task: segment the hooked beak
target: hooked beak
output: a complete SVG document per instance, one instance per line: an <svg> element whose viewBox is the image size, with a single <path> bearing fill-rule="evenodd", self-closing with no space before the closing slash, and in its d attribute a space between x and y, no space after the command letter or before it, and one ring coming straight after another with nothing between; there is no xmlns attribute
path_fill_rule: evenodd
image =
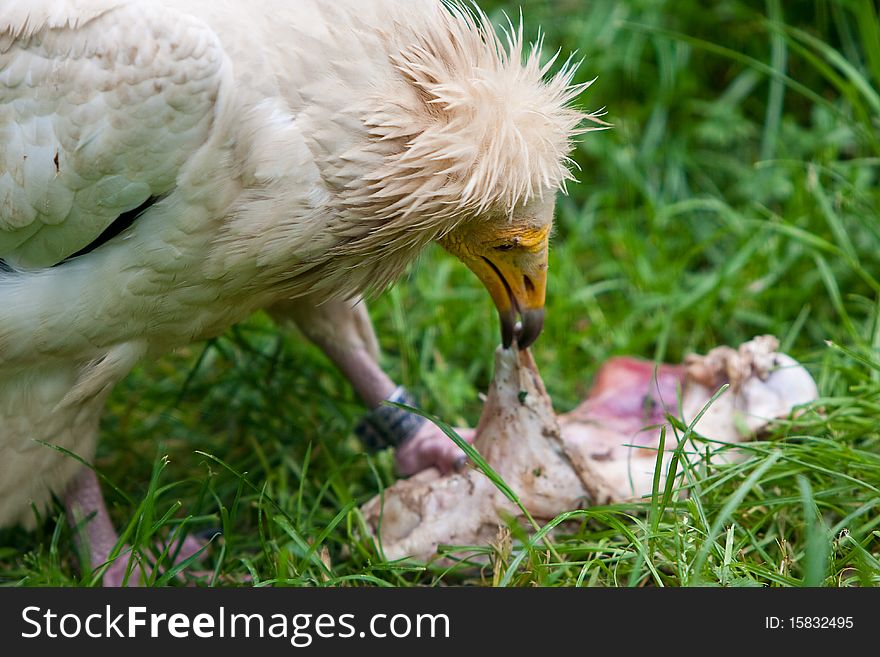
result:
<svg viewBox="0 0 880 657"><path fill-rule="evenodd" d="M535 342L542 330L544 321L544 307L546 291L546 249L543 262L533 262L534 258L516 257L529 254L499 253L493 257L481 256L482 266L472 268L487 288L498 310L501 327L503 348L510 348L515 338L519 349L525 349ZM517 316L521 317L521 323L517 327Z"/></svg>
<svg viewBox="0 0 880 657"><path fill-rule="evenodd" d="M543 328L548 264L549 238L552 225L548 220L538 227L518 226L505 232L495 229L487 235L475 235L471 232L449 233L440 240L441 245L456 256L475 273L488 290L497 308L501 324L502 342L505 349L510 348L515 340L519 349L525 349L534 343Z"/></svg>
<svg viewBox="0 0 880 657"><path fill-rule="evenodd" d="M535 342L543 327L548 259L549 228L541 231L534 242L514 246L484 248L459 257L478 277L488 290L498 310L501 326L503 348L510 348L515 338L519 349L525 349ZM522 322L517 327L517 316Z"/></svg>

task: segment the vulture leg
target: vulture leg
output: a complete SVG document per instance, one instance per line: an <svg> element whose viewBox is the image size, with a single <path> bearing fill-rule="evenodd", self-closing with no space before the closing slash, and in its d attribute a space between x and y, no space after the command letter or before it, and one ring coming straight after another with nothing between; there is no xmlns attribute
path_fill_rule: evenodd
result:
<svg viewBox="0 0 880 657"><path fill-rule="evenodd" d="M77 532L77 540L85 543L85 551L90 555L90 564L82 564L82 571L101 565L107 561L111 552L118 541L118 535L111 521L96 474L92 469L83 467L64 500L68 519L74 529L80 526L81 531ZM105 571L103 582L105 586L117 587L122 585L128 559L121 556Z"/></svg>
<svg viewBox="0 0 880 657"><path fill-rule="evenodd" d="M398 386L387 376L378 364L379 346L364 302L334 300L316 304L305 297L279 303L269 308L270 314L278 321L293 320L304 335L318 346L351 383L355 391L369 409L377 408L394 393ZM451 471L464 461L464 455L442 431L429 422L425 423L398 448L396 454L396 465L401 474L410 475L432 466L439 468L444 473ZM464 429L459 433L467 439L472 439L473 430Z"/></svg>
<svg viewBox="0 0 880 657"><path fill-rule="evenodd" d="M82 571L100 567L107 562L119 538L110 518L97 476L92 469L84 467L65 496L64 503L68 519L75 532L77 542L85 543L83 553L88 553L90 564L82 564ZM131 554L130 548L125 545L113 562L105 571L103 577L103 585L109 587L119 587L123 585ZM187 536L179 547L174 545L167 553L174 555L174 562L178 563L192 556L204 548L204 543L193 536ZM135 565L126 583L131 587L139 584L144 573L140 565ZM159 546L159 551L164 552L164 546Z"/></svg>

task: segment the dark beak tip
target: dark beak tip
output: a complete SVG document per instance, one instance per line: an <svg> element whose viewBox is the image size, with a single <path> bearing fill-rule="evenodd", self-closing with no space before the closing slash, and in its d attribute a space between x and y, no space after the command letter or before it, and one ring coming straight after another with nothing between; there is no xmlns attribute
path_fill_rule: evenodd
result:
<svg viewBox="0 0 880 657"><path fill-rule="evenodd" d="M519 350L525 350L534 343L542 331L544 322L544 308L539 309L527 310L521 313L522 322L516 322L516 311L512 309L506 312L499 312L503 349L510 349L515 341Z"/></svg>
<svg viewBox="0 0 880 657"><path fill-rule="evenodd" d="M541 309L528 310L522 313L522 322L516 335L518 347L521 350L527 349L537 340L543 328L544 320L544 311L542 307Z"/></svg>
<svg viewBox="0 0 880 657"><path fill-rule="evenodd" d="M516 318L515 314L512 310L509 312L499 313L499 317L500 321L502 338L502 345L504 349L510 349L516 336Z"/></svg>

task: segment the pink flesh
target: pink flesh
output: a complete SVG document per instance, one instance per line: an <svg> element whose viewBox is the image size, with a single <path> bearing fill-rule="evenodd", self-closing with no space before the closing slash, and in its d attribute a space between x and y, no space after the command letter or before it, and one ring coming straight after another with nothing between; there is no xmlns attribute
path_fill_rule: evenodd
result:
<svg viewBox="0 0 880 657"><path fill-rule="evenodd" d="M684 367L661 364L657 366L654 362L627 357L615 357L604 363L597 374L587 399L570 414L571 418L583 422L594 421L627 433L637 431L648 426L665 423L666 414L677 415L679 392L684 382Z"/></svg>

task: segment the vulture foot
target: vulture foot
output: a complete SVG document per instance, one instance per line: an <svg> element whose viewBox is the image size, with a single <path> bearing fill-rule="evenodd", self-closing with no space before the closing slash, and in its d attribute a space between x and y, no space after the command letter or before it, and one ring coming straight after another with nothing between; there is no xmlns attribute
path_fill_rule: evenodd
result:
<svg viewBox="0 0 880 657"><path fill-rule="evenodd" d="M433 466L443 474L448 474L461 468L466 461L466 457L456 444L438 428L428 421L420 427L418 432L397 448L395 455L396 468L403 477L415 474ZM470 428L457 428L456 432L464 439L472 443L476 434L475 430Z"/></svg>

